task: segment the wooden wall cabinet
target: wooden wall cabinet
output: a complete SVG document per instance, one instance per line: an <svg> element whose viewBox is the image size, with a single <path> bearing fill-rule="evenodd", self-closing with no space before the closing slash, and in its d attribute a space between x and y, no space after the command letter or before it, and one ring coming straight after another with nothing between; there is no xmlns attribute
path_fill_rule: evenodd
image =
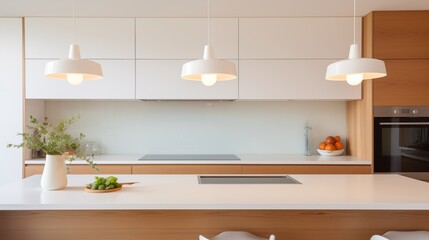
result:
<svg viewBox="0 0 429 240"><path fill-rule="evenodd" d="M429 11L378 11L373 13L373 57L383 59L414 59L429 58Z"/></svg>
<svg viewBox="0 0 429 240"><path fill-rule="evenodd" d="M388 76L384 78L375 80L373 81L374 95L374 106L429 106L429 54L428 58L416 60L417 59L409 60L385 60ZM427 44L429 47L429 40Z"/></svg>

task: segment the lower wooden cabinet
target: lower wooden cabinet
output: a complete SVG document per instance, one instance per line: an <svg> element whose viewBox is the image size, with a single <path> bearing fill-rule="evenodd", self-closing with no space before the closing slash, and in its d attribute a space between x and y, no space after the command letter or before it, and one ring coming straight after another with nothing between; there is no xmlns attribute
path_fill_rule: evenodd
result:
<svg viewBox="0 0 429 240"><path fill-rule="evenodd" d="M202 165L134 165L132 168L132 173L135 174L242 174L242 165L207 165Z"/></svg>
<svg viewBox="0 0 429 240"><path fill-rule="evenodd" d="M242 165L242 173L245 174L372 174L371 165Z"/></svg>
<svg viewBox="0 0 429 240"><path fill-rule="evenodd" d="M72 165L70 169L70 174L130 174L132 173L131 169L131 165L98 165L98 167L99 171L95 171L97 170L91 168L87 165ZM25 168L25 177L28 177L37 174L42 174L44 165L26 165Z"/></svg>
<svg viewBox="0 0 429 240"><path fill-rule="evenodd" d="M371 165L274 165L270 164L264 165L259 164L255 165L228 165L216 164L210 165L202 164L198 165L194 164L190 165L181 165L149 164L145 165L98 165L99 171L93 169L86 165L72 165L70 174L372 174ZM25 178L36 174L42 174L44 165L26 165L25 170Z"/></svg>

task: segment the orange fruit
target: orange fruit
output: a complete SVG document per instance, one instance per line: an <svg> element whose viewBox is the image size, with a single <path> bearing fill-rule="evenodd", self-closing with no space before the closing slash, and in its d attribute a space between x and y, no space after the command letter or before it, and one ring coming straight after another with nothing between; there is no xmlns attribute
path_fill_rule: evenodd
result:
<svg viewBox="0 0 429 240"><path fill-rule="evenodd" d="M343 149L344 147L342 143L340 142L336 142L335 145L336 149L339 150Z"/></svg>
<svg viewBox="0 0 429 240"><path fill-rule="evenodd" d="M323 142L319 144L319 149L324 150L325 150L326 144L327 143Z"/></svg>
<svg viewBox="0 0 429 240"><path fill-rule="evenodd" d="M326 144L333 144L331 145L335 144L336 141L334 137L330 136L328 136L325 141Z"/></svg>
<svg viewBox="0 0 429 240"><path fill-rule="evenodd" d="M341 139L340 136L336 136L333 138L337 141L335 142L340 142Z"/></svg>
<svg viewBox="0 0 429 240"><path fill-rule="evenodd" d="M325 148L325 150L336 150L336 148L334 144L327 144Z"/></svg>

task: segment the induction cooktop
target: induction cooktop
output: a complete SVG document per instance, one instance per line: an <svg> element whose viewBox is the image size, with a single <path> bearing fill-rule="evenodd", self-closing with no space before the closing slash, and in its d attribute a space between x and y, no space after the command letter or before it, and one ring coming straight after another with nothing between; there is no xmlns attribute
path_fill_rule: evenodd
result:
<svg viewBox="0 0 429 240"><path fill-rule="evenodd" d="M153 161L157 160L174 161L198 161L211 160L232 161L237 161L242 160L235 155L231 154L148 154L146 155L145 155L141 158L138 160L145 161Z"/></svg>

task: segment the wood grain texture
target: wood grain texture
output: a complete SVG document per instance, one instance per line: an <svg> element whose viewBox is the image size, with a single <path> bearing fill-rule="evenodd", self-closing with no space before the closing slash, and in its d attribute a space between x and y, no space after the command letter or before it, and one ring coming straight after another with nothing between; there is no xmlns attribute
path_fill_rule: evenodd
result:
<svg viewBox="0 0 429 240"><path fill-rule="evenodd" d="M367 174L371 173L371 165L243 165L242 170L243 174Z"/></svg>
<svg viewBox="0 0 429 240"><path fill-rule="evenodd" d="M374 12L374 27L373 38L374 40L373 57L381 59L408 59L429 58L429 10L423 11L386 11Z"/></svg>
<svg viewBox="0 0 429 240"><path fill-rule="evenodd" d="M429 59L421 59L419 60L385 60L386 66L388 72L388 76L374 81L374 106L429 106ZM429 47L429 40L427 43Z"/></svg>
<svg viewBox="0 0 429 240"><path fill-rule="evenodd" d="M211 237L223 231L247 231L260 236L267 237L271 234L275 234L278 240L329 240L336 239L359 240L367 240L374 234L381 234L389 230L429 230L429 211L419 211L343 210L328 211L324 210L169 210L114 211L91 210L89 211L0 211L0 239L29 240L48 240L52 239L73 240L77 239L84 240L94 239L113 240L172 240L182 240L197 239L200 234Z"/></svg>
<svg viewBox="0 0 429 240"><path fill-rule="evenodd" d="M101 164L103 165L97 165L99 171L95 171L97 170L91 168L87 165L72 165L70 170L70 174L131 174L131 165L107 165ZM25 168L25 177L28 177L37 174L42 174L44 166L45 165L26 165Z"/></svg>
<svg viewBox="0 0 429 240"><path fill-rule="evenodd" d="M218 164L214 165L203 164L197 165L199 164L185 165L170 165L161 164L157 165L132 165L132 173L135 174L241 174L242 170L241 165L222 165Z"/></svg>
<svg viewBox="0 0 429 240"><path fill-rule="evenodd" d="M346 154L359 158L373 161L374 156L373 145L373 80L365 80L362 84L362 100L351 101L347 102L346 109L346 123L347 127L346 132L347 137L346 144ZM363 47L362 51L364 57L372 57L373 53L373 13L370 13L363 18L363 35ZM373 163L371 166L371 172L373 172ZM380 81L378 79L374 81Z"/></svg>

